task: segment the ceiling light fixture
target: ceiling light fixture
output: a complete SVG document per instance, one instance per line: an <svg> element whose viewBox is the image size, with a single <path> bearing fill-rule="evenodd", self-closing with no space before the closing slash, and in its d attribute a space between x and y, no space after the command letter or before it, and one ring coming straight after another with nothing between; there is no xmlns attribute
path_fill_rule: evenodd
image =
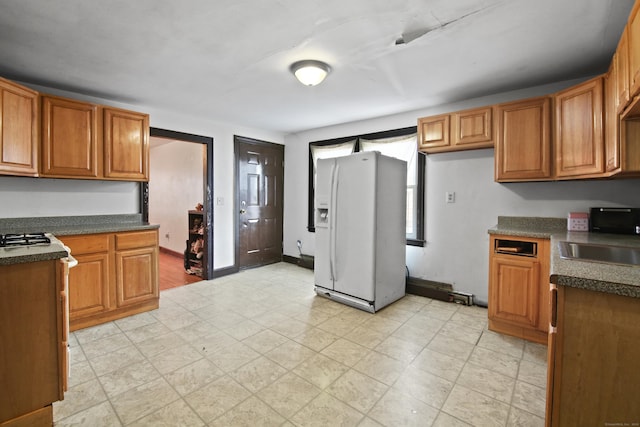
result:
<svg viewBox="0 0 640 427"><path fill-rule="evenodd" d="M291 65L290 70L301 83L308 86L315 86L322 82L331 70L330 66L323 62L315 60L303 60L294 63Z"/></svg>

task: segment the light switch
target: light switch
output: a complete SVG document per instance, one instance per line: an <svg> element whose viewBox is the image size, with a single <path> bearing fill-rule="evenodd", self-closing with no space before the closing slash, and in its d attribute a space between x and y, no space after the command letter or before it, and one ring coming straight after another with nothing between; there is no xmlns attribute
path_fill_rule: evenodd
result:
<svg viewBox="0 0 640 427"><path fill-rule="evenodd" d="M224 204L224 198L222 197L217 197L216 200L216 205L219 206L223 206Z"/></svg>

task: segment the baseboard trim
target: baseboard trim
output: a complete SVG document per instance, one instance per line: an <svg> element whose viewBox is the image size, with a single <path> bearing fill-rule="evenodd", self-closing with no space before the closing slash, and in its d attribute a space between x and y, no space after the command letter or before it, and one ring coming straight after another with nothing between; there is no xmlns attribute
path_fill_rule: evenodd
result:
<svg viewBox="0 0 640 427"><path fill-rule="evenodd" d="M312 270L314 269L314 257L312 256L303 254L301 258L296 257L288 255L283 255L283 262L285 262L298 265L298 266Z"/></svg>
<svg viewBox="0 0 640 427"><path fill-rule="evenodd" d="M159 252L172 256L182 259L184 258L184 253L181 253L161 246L159 248Z"/></svg>
<svg viewBox="0 0 640 427"><path fill-rule="evenodd" d="M213 279L240 272L237 266L231 266L229 267L218 269L216 269L211 272L211 278Z"/></svg>
<svg viewBox="0 0 640 427"><path fill-rule="evenodd" d="M283 262L285 262L293 264L297 264L299 260L299 258L293 256L287 255L283 255Z"/></svg>
<svg viewBox="0 0 640 427"><path fill-rule="evenodd" d="M412 277L408 277L406 283L406 292L415 295L422 296L447 302L452 302L453 300L450 294L453 290L452 285L444 283L421 279Z"/></svg>

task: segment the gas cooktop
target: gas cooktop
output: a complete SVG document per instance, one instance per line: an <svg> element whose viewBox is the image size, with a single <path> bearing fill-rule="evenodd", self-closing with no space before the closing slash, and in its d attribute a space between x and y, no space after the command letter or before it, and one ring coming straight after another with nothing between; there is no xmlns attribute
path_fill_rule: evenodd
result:
<svg viewBox="0 0 640 427"><path fill-rule="evenodd" d="M26 246L39 245L43 245L50 244L51 240L43 233L23 233L21 234L0 234L0 247Z"/></svg>

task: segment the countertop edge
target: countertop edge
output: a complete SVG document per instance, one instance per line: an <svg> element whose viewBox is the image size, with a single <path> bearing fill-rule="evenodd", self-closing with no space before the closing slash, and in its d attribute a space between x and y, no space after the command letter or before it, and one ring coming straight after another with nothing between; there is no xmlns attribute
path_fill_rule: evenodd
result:
<svg viewBox="0 0 640 427"><path fill-rule="evenodd" d="M519 229L509 228L501 228L495 227L488 230L488 233L492 235L501 235L517 237L544 238L550 239L554 232L555 231L536 231Z"/></svg>
<svg viewBox="0 0 640 427"><path fill-rule="evenodd" d="M115 232L138 231L159 229L160 225L154 224L128 224L111 224L107 225L99 224L95 224L83 225L75 227L61 226L53 227L49 227L46 231L58 236L82 235Z"/></svg>
<svg viewBox="0 0 640 427"><path fill-rule="evenodd" d="M551 283L557 285L583 289L629 297L640 298L640 286L609 282L593 279L569 276L565 276L556 274L551 274L550 279Z"/></svg>
<svg viewBox="0 0 640 427"><path fill-rule="evenodd" d="M13 257L0 257L0 266L12 265L17 264L22 264L34 262L55 260L67 257L68 253L64 250L54 250L46 253L21 255Z"/></svg>

